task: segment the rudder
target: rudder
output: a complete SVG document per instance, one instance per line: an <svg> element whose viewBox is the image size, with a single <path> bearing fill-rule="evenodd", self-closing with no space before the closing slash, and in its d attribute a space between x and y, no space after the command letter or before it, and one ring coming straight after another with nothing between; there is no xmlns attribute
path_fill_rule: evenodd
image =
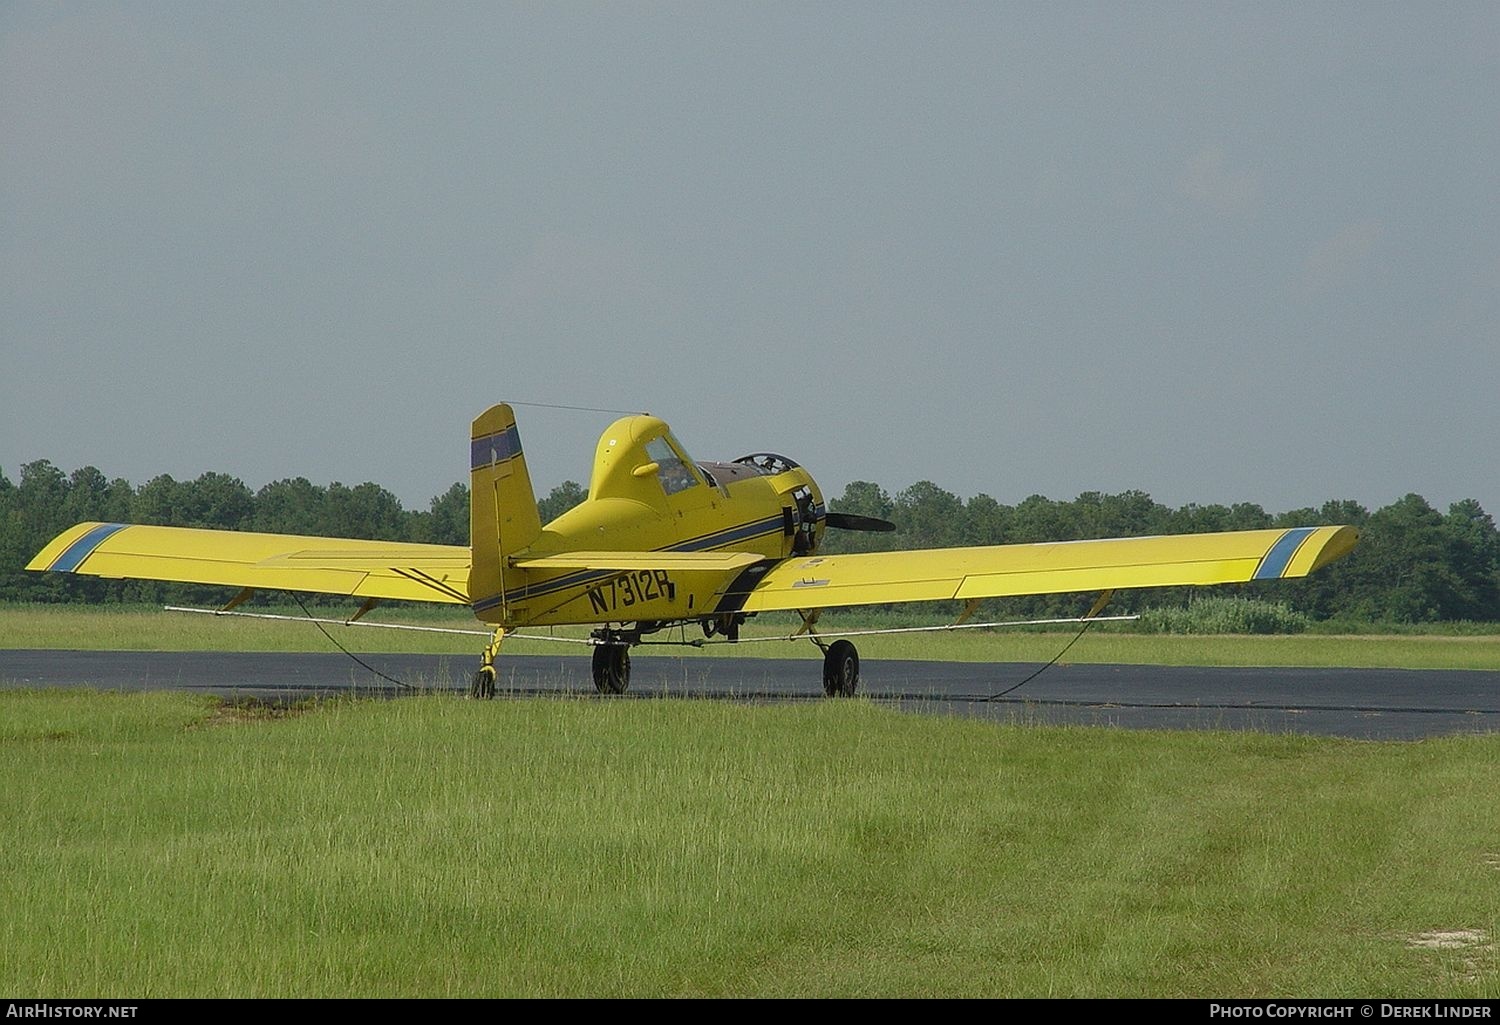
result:
<svg viewBox="0 0 1500 1025"><path fill-rule="evenodd" d="M471 555L469 595L477 613L503 604L506 558L533 545L541 531L540 515L511 405L503 403L492 406L471 423Z"/></svg>

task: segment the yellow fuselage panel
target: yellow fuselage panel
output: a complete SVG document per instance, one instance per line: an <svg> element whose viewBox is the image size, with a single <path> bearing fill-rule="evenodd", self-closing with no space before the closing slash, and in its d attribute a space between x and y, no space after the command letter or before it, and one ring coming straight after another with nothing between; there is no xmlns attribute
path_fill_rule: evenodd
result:
<svg viewBox="0 0 1500 1025"><path fill-rule="evenodd" d="M811 489L819 506L822 498L807 471L797 468L772 476L754 476L717 487L702 480L669 496L654 473L634 476L635 465L608 445L610 433L600 443L600 458L612 497L593 497L548 524L535 546L516 557L506 572L505 602L475 605L476 614L485 621L511 626L683 619L710 615L719 598L744 569L743 564L701 569L672 568L671 553L741 552L776 561L790 555L794 538L785 529L794 504L789 494L801 486ZM663 553L662 566L607 569L527 567L526 562L573 551Z"/></svg>

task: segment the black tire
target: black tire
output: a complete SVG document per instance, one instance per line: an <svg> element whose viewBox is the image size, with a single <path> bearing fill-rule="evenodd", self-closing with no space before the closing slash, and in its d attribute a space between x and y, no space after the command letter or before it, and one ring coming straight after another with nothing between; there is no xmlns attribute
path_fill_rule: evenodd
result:
<svg viewBox="0 0 1500 1025"><path fill-rule="evenodd" d="M852 697L856 694L859 677L859 658L854 643L840 639L830 645L825 655L824 672L824 684L825 694L830 697Z"/></svg>
<svg viewBox="0 0 1500 1025"><path fill-rule="evenodd" d="M630 677L630 662L628 646L619 644L604 644L595 646L592 659L592 674L597 691L602 694L624 694L628 689Z"/></svg>
<svg viewBox="0 0 1500 1025"><path fill-rule="evenodd" d="M496 672L493 666L482 666L474 675L471 682L470 697L478 699L493 699L495 692Z"/></svg>

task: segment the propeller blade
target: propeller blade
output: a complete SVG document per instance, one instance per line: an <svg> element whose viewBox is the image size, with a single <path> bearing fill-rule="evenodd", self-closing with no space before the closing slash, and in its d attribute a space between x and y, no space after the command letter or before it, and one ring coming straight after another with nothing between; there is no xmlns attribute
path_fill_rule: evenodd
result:
<svg viewBox="0 0 1500 1025"><path fill-rule="evenodd" d="M888 521L876 518L853 514L834 512L828 512L825 517L827 525L834 528L857 531L876 532L891 532L897 529L896 525Z"/></svg>

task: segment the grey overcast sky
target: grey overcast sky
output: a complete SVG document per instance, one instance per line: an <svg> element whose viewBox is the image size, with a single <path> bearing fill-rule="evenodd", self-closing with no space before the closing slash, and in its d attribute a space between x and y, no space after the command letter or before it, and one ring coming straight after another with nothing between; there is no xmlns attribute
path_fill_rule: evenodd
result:
<svg viewBox="0 0 1500 1025"><path fill-rule="evenodd" d="M498 399L652 411L667 419L697 459L776 450L804 462L834 498L851 479L875 480L893 492L919 479L1004 502L1141 488L1167 504L1255 501L1276 512L1348 497L1375 508L1414 490L1439 507L1469 496L1500 516L1500 5L1477 3L132 3L36 4L0 2L0 468L13 482L31 459L132 480L225 471L255 488L280 477L382 483L415 509L466 476L468 420ZM594 442L612 415L520 407L521 430L538 490L588 477Z"/></svg>

